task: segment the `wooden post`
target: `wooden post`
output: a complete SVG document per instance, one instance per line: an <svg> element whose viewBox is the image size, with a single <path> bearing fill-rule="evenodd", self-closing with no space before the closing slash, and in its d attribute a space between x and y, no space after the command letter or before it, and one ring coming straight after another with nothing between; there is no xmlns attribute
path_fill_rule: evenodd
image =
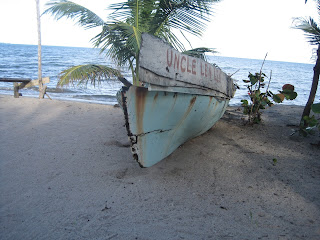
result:
<svg viewBox="0 0 320 240"><path fill-rule="evenodd" d="M17 82L12 83L14 84L14 98L19 98L19 83Z"/></svg>

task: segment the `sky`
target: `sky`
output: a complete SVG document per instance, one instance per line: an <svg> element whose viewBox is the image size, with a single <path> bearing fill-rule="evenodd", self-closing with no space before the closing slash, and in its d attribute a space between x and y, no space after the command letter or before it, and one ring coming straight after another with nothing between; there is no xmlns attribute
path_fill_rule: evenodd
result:
<svg viewBox="0 0 320 240"><path fill-rule="evenodd" d="M297 17L306 17L311 16L317 21L319 21L315 1L309 0L306 5L304 0L222 0L214 5L214 13L206 30L201 38L197 38L192 36L188 37L193 47L204 47L215 48L221 56L245 58L262 59L268 52L268 60L309 63L314 63L313 54L315 48L308 43L301 30L292 29L293 19ZM0 43L27 44L37 45L36 0L0 0ZM99 33L99 29L84 30L69 19L54 20L52 16L44 14L41 18L41 37L42 45L84 47L91 47L90 39L94 36ZM120 1L104 0L73 0L76 2L88 8L96 13L105 20L108 13L106 9L110 3ZM45 4L49 0L40 0L41 12L45 10Z"/></svg>

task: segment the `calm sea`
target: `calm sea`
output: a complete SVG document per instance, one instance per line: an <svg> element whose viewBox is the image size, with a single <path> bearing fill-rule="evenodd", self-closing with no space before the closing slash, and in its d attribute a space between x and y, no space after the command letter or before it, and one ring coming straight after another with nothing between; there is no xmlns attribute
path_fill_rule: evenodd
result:
<svg viewBox="0 0 320 240"><path fill-rule="evenodd" d="M48 84L47 93L53 99L58 99L93 102L105 104L115 104L116 100L115 95L122 85L116 81L105 81L94 87L90 85L84 86L71 86L60 88L56 88L58 74L63 70L71 66L91 63L92 64L104 64L115 67L111 61L100 55L98 49L68 47L42 46L42 67L43 77L50 77L50 83ZM285 104L301 105L305 105L308 97L312 81L313 73L313 65L311 64L271 61L267 60L264 65L263 72L269 77L272 70L270 90L276 93L284 84L289 83L294 85L298 94L297 100L292 101L286 101ZM37 46L33 45L3 44L0 43L0 77L17 78L28 78L37 79L38 74L37 55ZM222 70L229 74L235 73L233 76L240 88L230 103L232 105L239 105L241 99L247 98L247 89L242 80L247 78L249 72L253 73L259 72L263 61L251 59L235 58L216 56L210 56L208 61L217 64ZM0 82L0 94L6 94L13 95L13 84ZM37 87L19 90L25 96L38 97L38 92ZM129 72L125 67L121 70L126 78L131 82L131 77ZM320 102L320 91L318 90L315 102Z"/></svg>

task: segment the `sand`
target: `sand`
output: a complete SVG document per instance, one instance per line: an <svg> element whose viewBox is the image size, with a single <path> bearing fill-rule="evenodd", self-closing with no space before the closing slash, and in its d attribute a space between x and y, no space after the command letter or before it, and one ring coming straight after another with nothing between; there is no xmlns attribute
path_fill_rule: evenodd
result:
<svg viewBox="0 0 320 240"><path fill-rule="evenodd" d="M229 108L222 119L206 133L185 143L167 158L152 167L141 169L132 157L128 143L122 110L113 106L54 100L44 100L22 97L16 99L11 96L0 95L0 193L0 239L198 239L272 239L287 240L297 239L320 240L320 148L311 144L319 142L319 136L305 138L297 136L289 137L299 119L303 107L276 105L263 113L264 122L260 125L249 126L243 124L243 114L235 107Z"/></svg>

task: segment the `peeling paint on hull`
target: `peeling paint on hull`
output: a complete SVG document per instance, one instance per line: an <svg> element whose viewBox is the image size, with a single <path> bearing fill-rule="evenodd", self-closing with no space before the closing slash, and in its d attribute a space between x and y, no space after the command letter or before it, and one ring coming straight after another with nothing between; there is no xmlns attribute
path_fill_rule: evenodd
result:
<svg viewBox="0 0 320 240"><path fill-rule="evenodd" d="M228 104L229 100L219 100L211 96L196 95L184 93L178 93L162 91L148 91L147 88L132 86L129 88L123 88L121 94L128 135L131 142L131 150L135 158L141 167L150 167L163 159L169 155L182 144L188 140L202 134L211 128L223 115Z"/></svg>

